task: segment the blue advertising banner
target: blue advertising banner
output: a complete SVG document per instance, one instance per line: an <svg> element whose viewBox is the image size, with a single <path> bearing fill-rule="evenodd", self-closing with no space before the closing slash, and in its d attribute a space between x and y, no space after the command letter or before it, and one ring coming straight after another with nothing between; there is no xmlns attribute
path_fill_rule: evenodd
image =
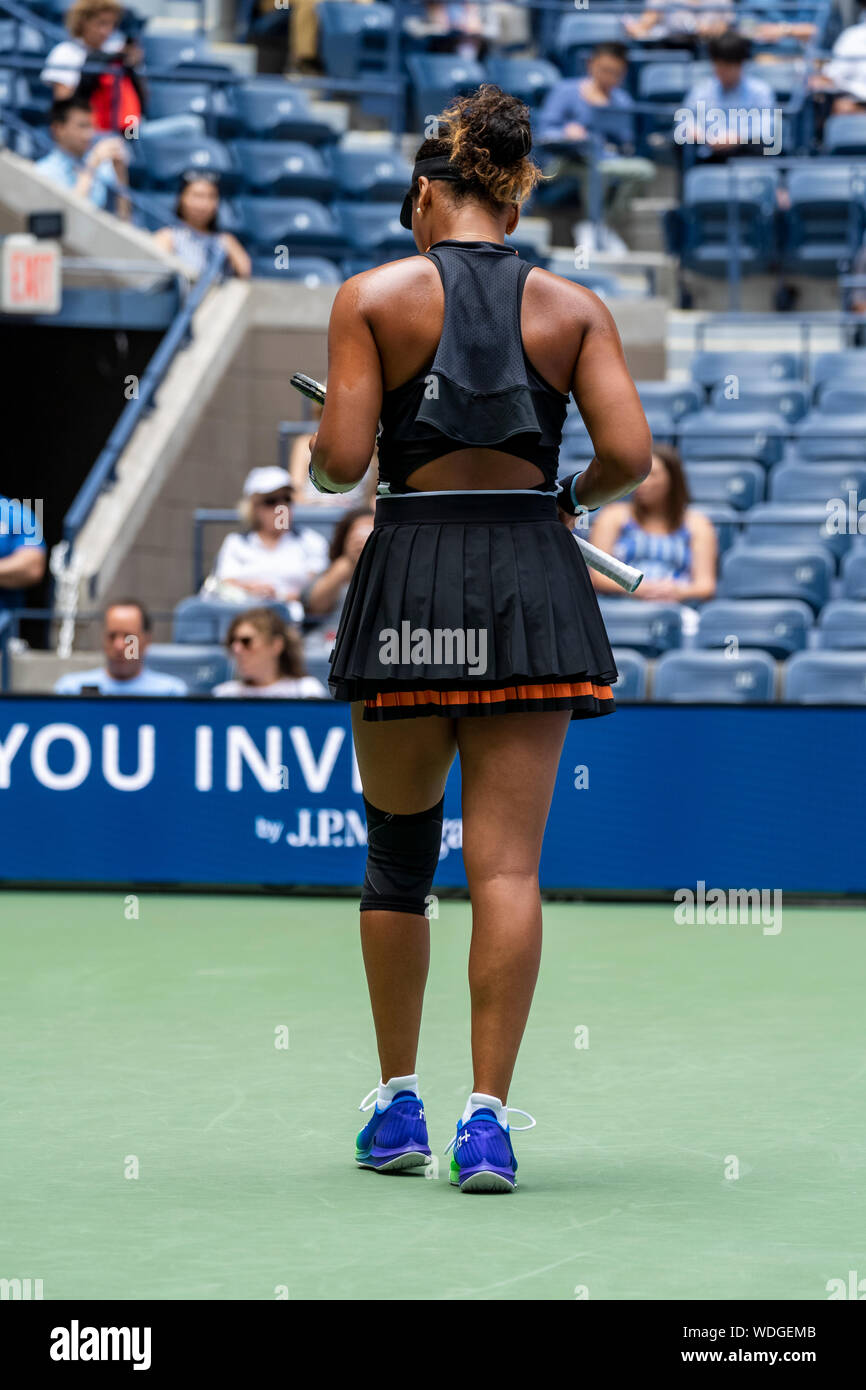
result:
<svg viewBox="0 0 866 1390"><path fill-rule="evenodd" d="M359 886L365 863L365 821L347 707L326 701L14 697L0 698L0 881L50 883ZM541 880L545 890L669 891L701 881L714 886L866 894L866 856L863 852L865 757L863 712L853 708L650 706L623 706L613 717L570 723L542 855ZM436 887L464 887L459 767L454 767L446 791L443 841Z"/></svg>

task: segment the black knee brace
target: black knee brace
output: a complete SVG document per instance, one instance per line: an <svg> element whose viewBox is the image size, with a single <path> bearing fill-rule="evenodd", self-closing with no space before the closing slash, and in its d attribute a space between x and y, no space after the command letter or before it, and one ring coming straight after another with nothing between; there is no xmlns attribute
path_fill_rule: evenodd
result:
<svg viewBox="0 0 866 1390"><path fill-rule="evenodd" d="M367 865L360 906L361 910L383 910L424 915L440 853L443 818L444 795L436 805L425 811L404 815L382 812L364 797L367 822Z"/></svg>

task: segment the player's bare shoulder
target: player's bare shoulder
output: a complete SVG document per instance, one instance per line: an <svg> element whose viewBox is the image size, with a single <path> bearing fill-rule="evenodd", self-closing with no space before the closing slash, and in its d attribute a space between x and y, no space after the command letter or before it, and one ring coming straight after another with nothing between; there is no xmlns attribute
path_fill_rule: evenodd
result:
<svg viewBox="0 0 866 1390"><path fill-rule="evenodd" d="M424 256L415 254L359 273L345 281L341 289L350 292L357 307L372 324L383 314L392 314L398 305L402 315L412 316L413 311L423 311L427 306L431 290L442 284L434 264Z"/></svg>
<svg viewBox="0 0 866 1390"><path fill-rule="evenodd" d="M588 327L601 325L609 320L609 312L601 299L587 287L539 266L535 266L526 281L525 296L531 296L530 305L545 316L551 324L551 331L557 329L574 331L575 323Z"/></svg>

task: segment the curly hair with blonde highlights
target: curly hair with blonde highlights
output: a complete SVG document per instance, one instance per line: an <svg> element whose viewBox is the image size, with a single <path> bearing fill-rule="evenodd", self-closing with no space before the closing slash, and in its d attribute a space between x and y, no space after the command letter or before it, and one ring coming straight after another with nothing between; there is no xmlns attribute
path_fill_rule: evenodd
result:
<svg viewBox="0 0 866 1390"><path fill-rule="evenodd" d="M468 197L482 200L497 212L512 204L521 205L544 177L537 165L528 157L532 147L530 112L526 105L494 84L484 83L473 93L455 98L435 120L440 135L425 140L417 151L416 160L445 154L460 171L463 180L446 185L457 204ZM413 188L413 195L417 193L417 183Z"/></svg>

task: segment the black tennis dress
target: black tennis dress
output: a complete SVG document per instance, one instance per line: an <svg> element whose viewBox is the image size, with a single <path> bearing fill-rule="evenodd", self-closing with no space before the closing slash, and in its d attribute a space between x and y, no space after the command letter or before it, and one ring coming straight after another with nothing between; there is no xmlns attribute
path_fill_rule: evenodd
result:
<svg viewBox="0 0 866 1390"><path fill-rule="evenodd" d="M444 291L444 324L436 355L428 367L384 396L378 450L380 480L373 527L348 588L331 658L329 686L335 698L363 702L365 720L430 716L484 716L515 711L570 709L574 719L613 712L616 668L585 561L572 533L558 518L556 502L559 447L569 398L536 373L523 350L520 321L523 287L531 266L501 243L441 239L425 253L439 269ZM543 471L544 482L533 488L486 491L423 492L408 486L406 478L427 461L468 446L489 446L533 462Z"/></svg>

